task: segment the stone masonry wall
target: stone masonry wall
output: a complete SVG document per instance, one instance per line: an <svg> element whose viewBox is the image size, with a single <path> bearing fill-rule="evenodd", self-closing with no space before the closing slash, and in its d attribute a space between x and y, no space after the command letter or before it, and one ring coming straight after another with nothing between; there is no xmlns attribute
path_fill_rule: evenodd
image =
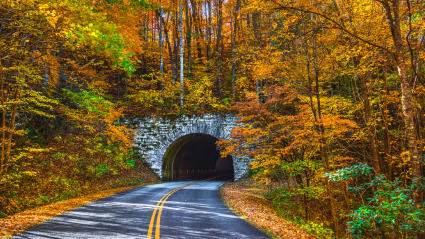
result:
<svg viewBox="0 0 425 239"><path fill-rule="evenodd" d="M211 135L219 139L230 139L230 131L236 127L235 121L236 117L230 114L221 115L219 114L204 114L200 115L174 117L156 116L149 116L131 119L127 120L136 130L135 142L136 152L146 159L152 170L161 178L162 161L167 148L176 140L181 137L190 134L199 133ZM233 156L234 176L236 180L242 177L247 172L249 160Z"/></svg>

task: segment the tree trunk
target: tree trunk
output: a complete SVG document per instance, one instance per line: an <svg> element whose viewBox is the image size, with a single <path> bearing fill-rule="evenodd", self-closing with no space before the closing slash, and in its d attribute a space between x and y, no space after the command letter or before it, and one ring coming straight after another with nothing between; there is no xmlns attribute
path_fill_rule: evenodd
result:
<svg viewBox="0 0 425 239"><path fill-rule="evenodd" d="M10 124L9 129L9 136L7 142L7 146L5 162L4 161L5 165L10 161L11 155L10 156L11 152L12 141L15 130L15 124L17 112L18 105L17 101L19 96L19 90L17 89L14 95L14 99L15 103L14 103L12 111ZM7 172L7 167L5 167L3 172Z"/></svg>
<svg viewBox="0 0 425 239"><path fill-rule="evenodd" d="M222 4L223 0L218 0L217 12L218 22L217 30L216 45L216 93L219 98L221 97L221 57L220 44L222 40L222 21L223 23L222 14Z"/></svg>
<svg viewBox="0 0 425 239"><path fill-rule="evenodd" d="M203 33L201 30L199 13L198 12L201 5L202 7L202 3L199 7L195 0L191 0L192 10L192 17L195 29L196 37L196 42L197 56L198 58L202 58L202 49L201 45L200 40L202 37Z"/></svg>
<svg viewBox="0 0 425 239"><path fill-rule="evenodd" d="M190 14L189 13L189 7L188 0L185 1L185 6L186 12L185 10L186 24L186 38L187 56L187 72L189 78L191 74L191 50L192 26L192 19Z"/></svg>
<svg viewBox="0 0 425 239"><path fill-rule="evenodd" d="M388 127L388 120L387 95L388 91L387 80L386 72L384 70L383 75L383 85L385 94L382 98L381 114L382 116L384 128L384 156L385 166L386 164L388 168L387 171L387 175L388 179L393 180L392 169L392 167L390 163L391 159L391 144L390 133Z"/></svg>
<svg viewBox="0 0 425 239"><path fill-rule="evenodd" d="M320 93L319 88L320 88L319 83L319 76L320 72L317 63L317 48L315 39L313 39L313 65L315 77L315 90L317 109L317 115L319 132L321 136L320 141L321 142L320 149L320 156L324 166L325 172L332 172L329 163L329 159L327 153L326 139L324 138L324 134L325 130L323 124L321 109ZM332 183L327 179L326 184L329 198L330 208L333 226L336 235L338 236L341 234L338 216L336 210L337 207L334 193L332 189Z"/></svg>
<svg viewBox="0 0 425 239"><path fill-rule="evenodd" d="M6 132L6 106L5 104L6 100L5 83L5 79L3 73L3 68L0 60L0 71L1 91L1 95L2 115L2 141L1 158L1 162L0 175L3 174L3 173L5 169L5 152Z"/></svg>
<svg viewBox="0 0 425 239"><path fill-rule="evenodd" d="M207 35L207 48L206 46L207 52L207 58L208 62L210 60L212 56L211 47L211 41L212 41L211 37L212 32L211 28L212 20L212 13L211 0L208 0L207 4L208 8L208 12Z"/></svg>
<svg viewBox="0 0 425 239"><path fill-rule="evenodd" d="M179 32L180 38L179 42L180 48L180 84L181 88L180 97L180 106L183 106L184 102L184 63L184 52L183 26L182 16L183 14L183 5L181 2L179 5Z"/></svg>
<svg viewBox="0 0 425 239"><path fill-rule="evenodd" d="M144 35L143 37L145 42L146 42L148 38L149 24L149 14L146 14L144 26Z"/></svg>
<svg viewBox="0 0 425 239"><path fill-rule="evenodd" d="M167 43L170 60L170 63L172 71L173 82L175 83L177 78L177 66L174 65L175 60L174 62L173 52L169 38L168 29L167 30L167 25L164 20L164 19L159 13L159 11L156 11L157 15L160 16L161 24L164 32L165 38L166 43Z"/></svg>
<svg viewBox="0 0 425 239"><path fill-rule="evenodd" d="M403 117L405 128L405 132L407 140L407 145L410 156L410 166L412 170L412 178L420 178L422 175L419 155L417 138L415 130L414 111L411 101L412 99L412 87L410 86L406 62L404 54L405 48L402 38L400 24L400 0L393 0L391 1L387 0L382 2L386 13L389 26L391 30L394 46L394 58L401 83L401 98ZM392 3L392 7L390 6L390 2Z"/></svg>
<svg viewBox="0 0 425 239"><path fill-rule="evenodd" d="M163 57L163 41L162 30L163 24L161 19L162 17L162 10L161 7L158 12L157 10L158 25L159 27L158 31L159 39L160 57L160 76L162 79L164 70ZM161 90L163 90L164 89L163 84L162 82L160 86Z"/></svg>
<svg viewBox="0 0 425 239"><path fill-rule="evenodd" d="M315 59L317 56L315 52L316 45L313 43L313 66L315 75L315 89L313 89L312 83L313 81L311 75L311 67L310 60L311 62L308 46L307 39L305 42L306 59L307 59L306 65L307 69L307 74L309 94L309 104L312 111L314 122L315 120L316 129L320 136L320 157L323 164L326 172L330 172L329 162L326 153L326 143L323 138L324 131L322 119L321 110L319 86L319 71ZM331 182L328 180L326 180L326 188L328 192L329 198L330 208L333 226L333 228L336 234L339 234L339 222L338 217L336 211L336 203L333 192ZM316 100L317 108L314 104L313 95L316 95Z"/></svg>
<svg viewBox="0 0 425 239"><path fill-rule="evenodd" d="M254 35L255 39L255 47L256 47L255 51L259 51L261 48L261 34L259 30L260 18L260 12L256 11L257 12L252 13L252 20L251 22ZM256 86L256 92L261 102L263 94L262 91L262 79L257 79L255 80ZM258 54L256 53L255 53L256 55ZM248 19L249 21L249 16Z"/></svg>
<svg viewBox="0 0 425 239"><path fill-rule="evenodd" d="M369 141L372 153L372 158L373 166L375 170L375 172L379 175L381 172L379 153L377 147L377 138L375 125L373 121L371 103L370 105L369 94L369 90L367 86L366 80L364 76L360 76L359 79L360 83L360 87L363 100L364 112L364 119L366 127L368 131L368 133ZM358 65L357 61L354 66Z"/></svg>
<svg viewBox="0 0 425 239"><path fill-rule="evenodd" d="M255 37L256 47L260 48L262 43L262 40L261 42L262 36L260 30L261 18L260 20L261 14L259 11L255 11L257 12L252 13L252 23L254 35Z"/></svg>
<svg viewBox="0 0 425 239"><path fill-rule="evenodd" d="M179 52L180 46L179 25L180 27L179 20L179 12L180 6L175 8L177 9L176 10L174 14L174 21L173 40L173 44L174 50L173 48L174 58L176 67L177 69L179 65ZM176 69L176 73L177 73L178 70ZM180 3L180 1L177 2ZM176 77L177 79L177 74Z"/></svg>
<svg viewBox="0 0 425 239"><path fill-rule="evenodd" d="M236 92L235 88L236 84L236 51L235 53L236 47L236 34L238 22L238 17L240 6L240 0L237 0L236 5L234 11L234 15L232 23L233 27L232 30L231 41L232 61L232 93L234 100L236 97Z"/></svg>

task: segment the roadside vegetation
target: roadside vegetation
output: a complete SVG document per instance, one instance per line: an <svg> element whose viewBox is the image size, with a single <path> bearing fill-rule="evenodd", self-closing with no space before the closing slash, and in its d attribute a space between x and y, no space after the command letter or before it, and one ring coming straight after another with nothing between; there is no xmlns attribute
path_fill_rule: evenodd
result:
<svg viewBox="0 0 425 239"><path fill-rule="evenodd" d="M269 199L265 195L268 191L268 187L255 181L250 177L246 177L236 182L232 182L221 186L220 191L221 197L228 207L245 220L267 233L267 234L273 238L289 238L312 239L317 237L315 235L324 236L321 230L308 230L309 228L302 228L303 224L298 225L281 213L286 213L291 211L281 211L273 205Z"/></svg>
<svg viewBox="0 0 425 239"><path fill-rule="evenodd" d="M83 196L50 204L21 212L4 218L0 218L0 223L2 226L0 229L0 238L10 238L31 228L49 220L66 212L82 206L86 204L112 195L118 193L145 185L134 182L136 184L130 183L133 186L115 187L116 188L94 192L96 193L91 192Z"/></svg>

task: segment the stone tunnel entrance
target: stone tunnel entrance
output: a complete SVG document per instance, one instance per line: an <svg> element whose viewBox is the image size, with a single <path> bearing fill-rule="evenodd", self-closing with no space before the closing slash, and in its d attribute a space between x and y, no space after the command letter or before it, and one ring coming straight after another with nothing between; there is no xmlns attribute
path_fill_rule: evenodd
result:
<svg viewBox="0 0 425 239"><path fill-rule="evenodd" d="M164 155L162 167L162 180L183 180L202 179L214 177L224 180L233 180L234 176L233 161L231 156L222 159L216 145L217 138L207 134L197 134L189 134L181 137L176 140L169 146Z"/></svg>

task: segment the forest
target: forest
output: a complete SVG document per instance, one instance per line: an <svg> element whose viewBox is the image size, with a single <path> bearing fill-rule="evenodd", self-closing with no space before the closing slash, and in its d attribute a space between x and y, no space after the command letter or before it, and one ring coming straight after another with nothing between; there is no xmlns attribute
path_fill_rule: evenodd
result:
<svg viewBox="0 0 425 239"><path fill-rule="evenodd" d="M238 116L240 125L231 132L232 139L218 141L223 156L232 155L248 156L254 159L248 175L268 188L266 195L280 215L320 238L422 238L425 228L425 0L123 0L0 0L0 113L1 117L0 218L28 209L87 193L100 185L127 185L137 180L137 172L148 170L140 157L132 149L133 129L124 123L125 117L151 115L189 115L207 113L230 113Z"/></svg>

